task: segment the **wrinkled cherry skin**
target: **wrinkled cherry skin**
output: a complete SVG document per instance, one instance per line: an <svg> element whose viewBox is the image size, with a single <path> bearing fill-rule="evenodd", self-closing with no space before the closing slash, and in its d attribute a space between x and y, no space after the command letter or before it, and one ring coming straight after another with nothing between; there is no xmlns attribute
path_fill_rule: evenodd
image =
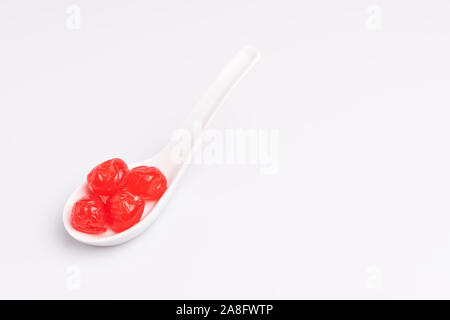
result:
<svg viewBox="0 0 450 320"><path fill-rule="evenodd" d="M163 195L167 188L167 182L166 178L162 172L158 168L154 167L143 166L139 166L129 171L127 184L126 185L126 189L132 193L138 195L146 200L158 200Z"/></svg>
<svg viewBox="0 0 450 320"><path fill-rule="evenodd" d="M92 234L97 234L105 232L106 230L105 213L104 204L98 196L90 195L86 197L81 199L76 202L72 209L71 219L71 223L72 227L81 232Z"/></svg>
<svg viewBox="0 0 450 320"><path fill-rule="evenodd" d="M106 203L106 223L113 231L117 232L121 232L131 227L139 221L141 217L144 210L145 204L144 200L142 198L127 191L120 191L109 198Z"/></svg>
<svg viewBox="0 0 450 320"><path fill-rule="evenodd" d="M104 162L92 169L88 175L87 180L90 189L94 194L101 195L111 195L122 189L126 183L128 172L129 172L127 164L122 160L118 158L115 158Z"/></svg>

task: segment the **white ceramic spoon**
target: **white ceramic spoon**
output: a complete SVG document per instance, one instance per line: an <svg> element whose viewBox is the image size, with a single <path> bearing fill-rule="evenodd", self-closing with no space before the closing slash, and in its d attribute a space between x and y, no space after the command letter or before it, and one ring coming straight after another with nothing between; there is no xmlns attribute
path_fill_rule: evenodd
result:
<svg viewBox="0 0 450 320"><path fill-rule="evenodd" d="M63 213L63 223L66 230L74 239L90 245L101 246L111 246L123 243L137 236L149 227L161 213L163 207L169 199L183 172L189 163L193 153L201 138L201 134L230 91L251 68L258 61L259 53L257 49L250 47L243 47L231 60L222 71L206 92L181 126L182 132L189 134L191 141L191 148L175 161L174 155L180 148L175 141L171 141L158 153L152 159L129 165L130 169L142 165L158 167L165 175L168 182L168 188L159 201L147 202L141 220L134 226L120 233L115 233L110 230L98 235L92 235L80 232L74 229L70 223L71 210L75 202L87 194L87 187L86 182L71 194L65 205Z"/></svg>

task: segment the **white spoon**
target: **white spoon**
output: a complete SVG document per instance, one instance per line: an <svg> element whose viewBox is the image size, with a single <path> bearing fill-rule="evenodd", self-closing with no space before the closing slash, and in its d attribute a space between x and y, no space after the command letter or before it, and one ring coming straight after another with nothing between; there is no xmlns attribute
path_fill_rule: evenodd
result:
<svg viewBox="0 0 450 320"><path fill-rule="evenodd" d="M181 129L191 137L191 148L175 161L174 157L175 151L179 151L179 147L175 141L171 141L158 153L152 159L129 165L130 169L141 165L154 166L160 169L167 178L168 188L159 201L147 202L140 222L120 233L115 233L110 230L98 235L93 235L80 232L74 229L70 223L70 219L72 208L75 202L87 194L88 189L86 183L82 185L71 194L65 205L63 213L63 223L66 230L74 239L90 245L101 246L109 246L121 244L137 236L149 227L159 216L163 207L167 202L184 171L189 163L195 148L199 143L201 136L198 131L203 132L212 117L222 104L225 98L235 86L257 61L259 57L259 53L257 49L250 47L243 47L231 60L208 89L183 123Z"/></svg>

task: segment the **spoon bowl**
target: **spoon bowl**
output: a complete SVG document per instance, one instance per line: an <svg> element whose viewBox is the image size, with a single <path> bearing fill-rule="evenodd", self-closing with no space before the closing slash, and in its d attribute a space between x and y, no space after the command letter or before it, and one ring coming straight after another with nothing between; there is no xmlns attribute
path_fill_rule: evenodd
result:
<svg viewBox="0 0 450 320"><path fill-rule="evenodd" d="M173 190L174 179L170 180L168 178L168 188L161 198L157 201L146 201L144 211L140 221L130 228L119 233L116 233L109 229L105 232L100 234L89 234L81 232L73 228L70 222L71 211L76 201L89 194L88 183L84 183L73 192L65 204L63 216L63 223L67 232L75 239L86 244L98 246L111 246L123 243L137 236L155 221L159 215L163 207L169 198ZM144 165L162 168L161 164L150 159L143 162L128 165L129 169Z"/></svg>
<svg viewBox="0 0 450 320"><path fill-rule="evenodd" d="M144 211L139 222L130 228L119 233L116 233L109 229L101 234L89 234L78 231L72 227L70 220L72 208L76 201L87 195L89 191L86 182L77 188L68 199L63 210L63 223L66 231L76 240L86 244L97 246L111 246L120 244L130 240L143 232L158 218L164 206L170 198L182 174L189 164L193 153L201 138L198 132L203 132L213 116L230 92L242 78L253 66L259 58L258 49L248 46L242 49L234 56L207 90L200 100L179 128L184 134L189 135L190 147L181 155L175 155L180 149L178 142L174 140L170 141L163 149L152 158L141 162L128 165L129 169L144 165L158 167L167 178L167 189L161 198L156 201L146 201Z"/></svg>

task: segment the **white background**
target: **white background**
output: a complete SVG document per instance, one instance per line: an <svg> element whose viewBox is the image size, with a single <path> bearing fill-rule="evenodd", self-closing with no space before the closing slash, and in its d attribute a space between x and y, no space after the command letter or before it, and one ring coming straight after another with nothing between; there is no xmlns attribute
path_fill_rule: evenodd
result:
<svg viewBox="0 0 450 320"><path fill-rule="evenodd" d="M450 298L450 95L450 4L448 0L418 1L263 1L259 0L213 1L0 1L0 121L1 167L0 298L415 298ZM130 163L148 158L159 150L227 60L246 43L260 48L263 58L232 94L211 124L216 129L242 128L279 129L279 171L273 175L261 175L257 165L193 165L187 172L162 216L144 235L122 246L96 249L73 241L65 232L60 219L64 202L95 164L117 155ZM75 3L81 10L80 30L68 29L66 8Z"/></svg>

